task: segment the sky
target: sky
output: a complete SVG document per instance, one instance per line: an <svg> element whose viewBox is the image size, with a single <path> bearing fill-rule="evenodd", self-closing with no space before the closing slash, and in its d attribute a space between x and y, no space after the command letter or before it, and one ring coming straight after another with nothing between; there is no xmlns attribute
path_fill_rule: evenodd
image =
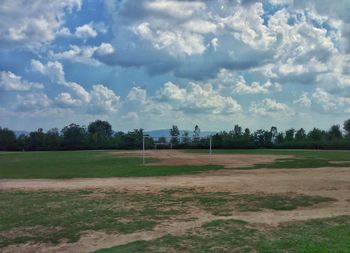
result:
<svg viewBox="0 0 350 253"><path fill-rule="evenodd" d="M333 124L341 124L350 117L350 0L329 1L325 0L212 0L204 1L148 0L2 0L0 4L0 126L18 130L34 130L40 127L46 130L55 127L61 128L71 123L85 125L97 119L108 120L116 131L126 131L134 128L155 129L165 129L176 123L180 129L192 129L197 123L202 130L218 131L232 129L235 124L255 130L275 126L280 130L303 127L309 130L314 127L326 129Z"/></svg>

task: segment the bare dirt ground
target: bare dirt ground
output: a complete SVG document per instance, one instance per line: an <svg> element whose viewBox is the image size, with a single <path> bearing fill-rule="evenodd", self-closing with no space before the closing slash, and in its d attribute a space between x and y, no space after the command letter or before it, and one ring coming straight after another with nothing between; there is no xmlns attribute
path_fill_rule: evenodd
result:
<svg viewBox="0 0 350 253"><path fill-rule="evenodd" d="M87 252L123 244L138 240L151 240L167 234L179 235L184 233L189 229L198 227L207 222L217 219L238 219L267 226L276 226L280 223L315 218L322 218L343 215L350 215L350 168L331 168L305 169L268 169L246 170L223 170L208 172L196 175L136 178L105 178L50 180L42 179L24 180L0 180L0 190L14 190L18 189L31 191L40 190L95 189L106 189L110 188L122 191L135 192L157 192L163 189L176 188L199 188L204 191L212 192L225 191L235 194L256 193L279 194L298 193L308 195L318 195L337 199L337 201L325 203L314 206L287 211L235 212L230 216L214 216L202 210L194 210L192 216L197 218L196 220L184 221L173 221L165 224L161 224L151 231L138 232L126 235L108 234L93 231L86 233L77 243L61 243L57 245L43 244L27 244L7 247L1 251L6 252ZM157 164L221 164L228 168L249 166L259 163L271 162L282 156L242 155L214 155L211 159L208 155L183 153L179 151L148 151L147 155L161 160ZM128 152L118 153L118 155L140 155L140 153Z"/></svg>
<svg viewBox="0 0 350 253"><path fill-rule="evenodd" d="M156 158L158 161L148 164L153 165L206 165L210 164L215 165L222 165L226 168L235 168L250 167L256 164L265 163L271 163L275 160L281 158L289 158L292 156L272 155L256 155L234 154L218 154L212 155L200 153L189 153L178 150L145 150L145 156L147 157ZM139 151L128 151L124 152L115 152L115 155L122 156L129 156L141 157L142 153Z"/></svg>

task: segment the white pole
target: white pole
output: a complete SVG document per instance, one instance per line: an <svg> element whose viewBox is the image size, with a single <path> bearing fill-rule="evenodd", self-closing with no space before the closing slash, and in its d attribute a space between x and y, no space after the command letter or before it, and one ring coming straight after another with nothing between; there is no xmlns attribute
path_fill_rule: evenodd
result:
<svg viewBox="0 0 350 253"><path fill-rule="evenodd" d="M145 162L145 136L143 136L142 147L143 145L142 156L142 163L144 166Z"/></svg>

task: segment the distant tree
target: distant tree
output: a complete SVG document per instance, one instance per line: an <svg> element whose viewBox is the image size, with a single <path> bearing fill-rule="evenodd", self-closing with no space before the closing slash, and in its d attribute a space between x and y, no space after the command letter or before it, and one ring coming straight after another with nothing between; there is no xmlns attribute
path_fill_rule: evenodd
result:
<svg viewBox="0 0 350 253"><path fill-rule="evenodd" d="M189 144L190 141L189 136L189 132L188 131L184 131L183 134L182 138L183 136L183 142L185 145Z"/></svg>
<svg viewBox="0 0 350 253"><path fill-rule="evenodd" d="M79 125L73 123L61 129L61 132L63 136L63 145L65 148L72 149L80 149L84 147L84 143L86 139L86 135L87 133L85 128Z"/></svg>
<svg viewBox="0 0 350 253"><path fill-rule="evenodd" d="M16 136L14 132L6 128L1 128L0 126L0 150L10 150L15 148L16 146Z"/></svg>
<svg viewBox="0 0 350 253"><path fill-rule="evenodd" d="M278 133L276 139L276 143L281 144L284 142L284 137L283 133Z"/></svg>
<svg viewBox="0 0 350 253"><path fill-rule="evenodd" d="M241 136L242 134L242 129L239 125L235 125L234 128L233 132L236 138Z"/></svg>
<svg viewBox="0 0 350 253"><path fill-rule="evenodd" d="M271 143L275 144L277 141L277 133L278 135L277 127L273 126L272 126L270 130L271 138Z"/></svg>
<svg viewBox="0 0 350 253"><path fill-rule="evenodd" d="M329 139L333 140L336 139L341 139L342 137L342 133L339 125L332 125L328 132L328 135Z"/></svg>
<svg viewBox="0 0 350 253"><path fill-rule="evenodd" d="M194 129L193 136L195 138L199 138L200 136L200 129L198 125L196 125Z"/></svg>
<svg viewBox="0 0 350 253"><path fill-rule="evenodd" d="M28 145L31 150L41 150L46 149L46 145L45 140L46 142L46 137L44 133L42 128L40 128L36 131L32 132L30 132L28 140Z"/></svg>
<svg viewBox="0 0 350 253"><path fill-rule="evenodd" d="M343 127L348 137L350 137L350 119L349 119L344 122Z"/></svg>
<svg viewBox="0 0 350 253"><path fill-rule="evenodd" d="M88 125L88 131L94 142L101 143L99 142L104 142L109 138L112 136L112 128L110 124L106 121L96 120Z"/></svg>
<svg viewBox="0 0 350 253"><path fill-rule="evenodd" d="M288 130L285 132L285 141L288 141L289 142L294 140L294 137L295 129L292 128Z"/></svg>
<svg viewBox="0 0 350 253"><path fill-rule="evenodd" d="M306 133L304 129L302 128L300 128L300 129L296 131L295 138L297 141L302 141L306 139Z"/></svg>
<svg viewBox="0 0 350 253"><path fill-rule="evenodd" d="M49 130L48 130L46 134L46 145L48 149L58 149L60 147L61 139L58 128L53 128Z"/></svg>
<svg viewBox="0 0 350 253"><path fill-rule="evenodd" d="M171 143L174 144L178 144L179 142L178 137L180 134L178 127L176 125L172 125L172 127L169 131L170 134L172 138L171 139Z"/></svg>
<svg viewBox="0 0 350 253"><path fill-rule="evenodd" d="M250 129L249 128L245 128L244 132L244 136L245 138L249 138L250 136Z"/></svg>
<svg viewBox="0 0 350 253"><path fill-rule="evenodd" d="M317 128L314 128L314 129L310 131L307 135L307 138L313 141L320 141L322 140L324 135L323 131Z"/></svg>

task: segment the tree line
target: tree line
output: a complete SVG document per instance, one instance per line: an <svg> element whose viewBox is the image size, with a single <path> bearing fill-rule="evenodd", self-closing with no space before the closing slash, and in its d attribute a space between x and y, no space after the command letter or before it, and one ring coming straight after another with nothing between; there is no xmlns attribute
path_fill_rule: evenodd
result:
<svg viewBox="0 0 350 253"><path fill-rule="evenodd" d="M138 149L142 148L142 141L144 136L144 132L142 128L126 132L119 131L117 132L113 131L110 123L106 121L97 120L90 123L87 127L73 123L61 129L55 128L49 130L45 132L41 128L26 135L24 134L16 136L15 132L9 129L0 127L0 150L5 151L16 151L23 150L27 151L50 150L72 150L95 149ZM272 127L268 130L261 129L251 132L249 128L243 129L240 125L235 125L232 130L219 132L212 136L212 148L293 148L316 149L350 149L350 119L345 121L342 127L339 125L333 125L327 130L323 130L315 128L307 132L302 128L297 130L292 128L282 132L278 132L277 127ZM174 148L208 148L209 142L209 137L200 137L200 129L198 125L195 126L193 132L185 131L181 133L176 125L173 125L169 131L171 137L170 141ZM145 136L145 142L146 148L154 148L155 142L167 142L167 138L160 138L156 139Z"/></svg>

